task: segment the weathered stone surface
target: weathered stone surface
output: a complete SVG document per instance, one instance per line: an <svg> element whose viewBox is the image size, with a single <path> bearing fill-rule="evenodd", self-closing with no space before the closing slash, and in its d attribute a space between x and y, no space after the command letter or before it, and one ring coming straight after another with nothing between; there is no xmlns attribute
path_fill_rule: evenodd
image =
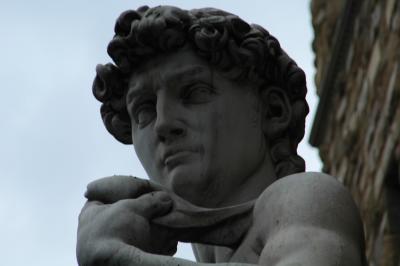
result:
<svg viewBox="0 0 400 266"><path fill-rule="evenodd" d="M286 265L294 263L305 265L337 264L339 257L340 265L364 266L364 231L357 207L348 191L333 177L325 174L306 172L304 160L297 154L297 147L304 134L305 119L308 109L305 96L307 91L305 74L282 49L277 39L260 26L251 25L228 12L212 8L185 10L170 6L144 7L121 13L114 27L115 34L106 50L114 62L97 66L92 91L97 100L102 103L100 111L106 129L121 143L132 145L150 180L129 176L112 176L96 180L88 185L85 195L87 201L79 217L76 248L78 264L83 266L174 265ZM192 243L197 262L172 257L176 251L178 241ZM345 177L354 170L350 156L346 155L343 161L333 163L344 183L348 183ZM349 126L348 148L352 146L359 122L359 115L355 115ZM338 146L331 151L334 156L347 153L349 149ZM333 87L341 88L345 85L340 78L332 82ZM323 23L325 15L321 14L316 24ZM327 8L325 17L332 17L332 10ZM337 6L340 0L322 6ZM326 30L328 42L334 34ZM328 24L336 24L331 19Z"/></svg>
<svg viewBox="0 0 400 266"><path fill-rule="evenodd" d="M387 0L387 3L385 13L385 20L387 25L388 25L392 24L390 23L392 18L392 14L395 6L396 4L396 0Z"/></svg>
<svg viewBox="0 0 400 266"><path fill-rule="evenodd" d="M312 21L314 28L318 29L315 33L315 38L313 42L314 51L316 51L315 64L320 71L316 72L315 79L317 86L317 91L319 94L318 87L321 81L322 75L330 59L327 55L332 47L332 41L334 34L334 30L337 25L337 18L340 14L342 10L345 0L330 1L320 0L315 0L311 2Z"/></svg>
<svg viewBox="0 0 400 266"><path fill-rule="evenodd" d="M367 246L367 254L370 265L378 266L382 265L387 266L400 265L400 256L394 256L394 248L400 248L394 244L400 236L388 235L388 224L385 217L389 211L385 201L387 186L388 167L393 158L400 164L400 143L400 33L400 2L395 0L379 1L371 0L359 1L360 5L358 13L354 14L354 22L353 33L345 60L342 67L336 75L336 83L346 84L330 99L332 113L326 113L326 119L328 127L324 134L324 141L319 147L321 157L324 163L324 170L334 175L340 175L339 180L348 186L361 209L366 232ZM315 34L314 47L317 62L316 83L319 94L321 94L321 81L328 66L333 47L330 45L334 42L326 37L335 32L335 27L327 28L326 25L332 25L339 20L340 12L331 17L326 14L333 14L326 9L334 8L326 4L321 6L322 1L312 0L313 16L320 14L322 9L325 15L313 18Z"/></svg>
<svg viewBox="0 0 400 266"><path fill-rule="evenodd" d="M367 77L370 85L373 86L375 79L376 76L378 72L381 60L381 52L379 40L377 40L374 45L373 48L373 50L370 59L368 68Z"/></svg>

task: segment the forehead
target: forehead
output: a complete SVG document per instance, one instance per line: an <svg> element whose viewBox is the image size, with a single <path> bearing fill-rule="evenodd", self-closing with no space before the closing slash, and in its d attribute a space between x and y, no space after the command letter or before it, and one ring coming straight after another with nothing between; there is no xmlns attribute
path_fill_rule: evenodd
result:
<svg viewBox="0 0 400 266"><path fill-rule="evenodd" d="M210 65L203 59L198 56L190 49L184 49L171 53L159 55L146 61L145 63L141 65L131 74L129 82L129 89L139 86L151 86L153 82L159 82L168 83L181 82L184 80L191 79L203 76L210 75L211 71Z"/></svg>

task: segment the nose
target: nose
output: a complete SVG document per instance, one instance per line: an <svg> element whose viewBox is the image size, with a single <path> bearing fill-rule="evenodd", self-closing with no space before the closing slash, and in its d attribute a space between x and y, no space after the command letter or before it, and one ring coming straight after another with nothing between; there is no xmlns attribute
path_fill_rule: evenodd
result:
<svg viewBox="0 0 400 266"><path fill-rule="evenodd" d="M181 112L178 109L178 105L159 98L156 105L157 117L155 123L155 130L159 140L164 143L168 142L172 142L186 135L186 130L180 116Z"/></svg>

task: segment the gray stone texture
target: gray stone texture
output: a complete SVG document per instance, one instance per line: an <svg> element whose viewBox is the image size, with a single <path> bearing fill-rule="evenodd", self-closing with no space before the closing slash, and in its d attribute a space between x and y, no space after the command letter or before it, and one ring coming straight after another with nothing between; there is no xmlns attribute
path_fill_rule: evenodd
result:
<svg viewBox="0 0 400 266"><path fill-rule="evenodd" d="M151 266L168 265L172 266L217 265L243 266L252 265L365 266L364 237L362 223L356 206L348 190L334 178L326 174L305 172L305 162L297 153L297 146L304 135L304 125L308 107L306 100L306 79L304 73L280 47L279 42L260 26L247 24L238 17L220 10L209 8L188 11L168 6L159 6L154 8L144 7L122 13L115 26L115 34L108 47L108 52L115 64L97 65L93 88L94 96L102 103L101 114L107 130L121 143L133 145L136 153L151 181L129 176L113 176L97 180L89 184L85 195L88 200L80 213L77 237L77 259L80 266L125 266L138 265ZM178 241L191 243L197 262L172 257L175 253ZM338 174L343 178L353 167L349 160L337 164ZM354 137L361 119L354 115L349 123L348 135ZM350 149L331 149L331 156L346 155Z"/></svg>

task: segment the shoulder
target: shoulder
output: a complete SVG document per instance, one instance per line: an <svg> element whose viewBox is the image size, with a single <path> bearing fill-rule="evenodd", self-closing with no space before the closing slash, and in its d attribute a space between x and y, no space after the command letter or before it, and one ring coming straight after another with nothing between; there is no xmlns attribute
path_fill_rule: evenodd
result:
<svg viewBox="0 0 400 266"><path fill-rule="evenodd" d="M279 179L267 188L256 201L254 212L254 218L255 226L259 228L265 237L264 241L265 249L263 255L264 259L271 258L272 254L278 254L277 250L290 253L296 245L295 251L301 247L301 252L306 258L319 253L321 258L333 256L333 254L359 257L363 249L363 228L357 207L347 189L333 177L326 174L307 172L292 175ZM342 252L342 246L347 246L346 252Z"/></svg>
<svg viewBox="0 0 400 266"><path fill-rule="evenodd" d="M348 203L357 210L353 200L348 190L332 176L326 174L314 172L304 172L295 174L278 179L265 190L256 201L256 208L262 208L275 205L284 206L291 209L316 207L314 208L338 208L349 207Z"/></svg>
<svg viewBox="0 0 400 266"><path fill-rule="evenodd" d="M301 172L284 177L277 180L268 187L266 191L274 190L280 187L292 187L294 186L300 189L313 189L332 188L341 189L339 188L346 189L335 177L322 173L318 172Z"/></svg>
<svg viewBox="0 0 400 266"><path fill-rule="evenodd" d="M274 217L281 219L281 222L288 224L308 224L319 225L325 227L337 227L337 225L343 223L347 227L351 225L355 227L360 226L361 222L357 208L348 190L333 177L322 173L310 172L305 172L291 175L280 179L269 186L260 196L256 202L255 209L255 213L263 213L266 211L269 215L273 214Z"/></svg>

